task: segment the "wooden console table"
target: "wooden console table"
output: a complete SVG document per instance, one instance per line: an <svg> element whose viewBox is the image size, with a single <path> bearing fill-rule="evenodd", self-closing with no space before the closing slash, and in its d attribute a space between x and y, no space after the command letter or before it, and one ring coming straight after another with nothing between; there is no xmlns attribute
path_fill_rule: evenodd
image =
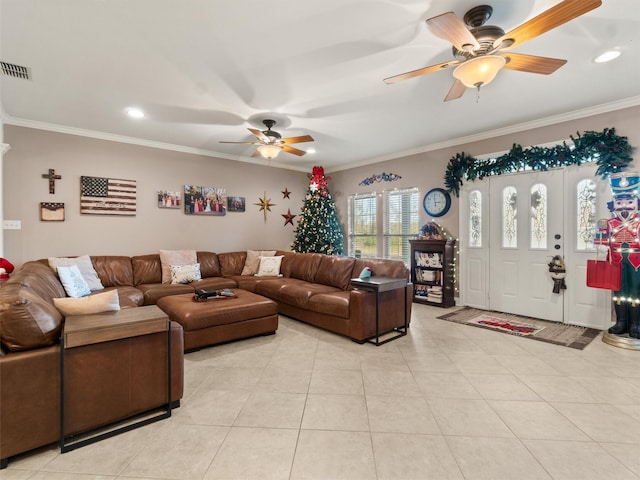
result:
<svg viewBox="0 0 640 480"><path fill-rule="evenodd" d="M123 309L119 311L85 315L68 316L65 320L61 342L61 381L60 450L64 453L132 429L140 427L171 416L171 339L170 322L168 317L157 305ZM78 434L77 437L84 437L80 440L71 441L76 435L66 437L65 432L65 415L71 412L65 412L65 355L72 349L111 341L124 340L144 335L154 334L166 332L167 338L167 402L161 413L148 417L108 430L103 433L91 434L95 431ZM92 367L89 365L82 365L83 370ZM66 359L67 364L73 360Z"/></svg>
<svg viewBox="0 0 640 480"><path fill-rule="evenodd" d="M373 276L364 279L354 278L350 280L352 286L357 289L368 290L375 293L376 308L375 329L375 335L365 340L367 342L372 343L377 346L381 345L398 338L407 335L408 323L408 316L407 293L408 283L406 279L382 276L378 277ZM379 327L379 293L398 289L404 289L404 323L403 327L394 327L393 331L398 332L398 334L394 336L381 341Z"/></svg>

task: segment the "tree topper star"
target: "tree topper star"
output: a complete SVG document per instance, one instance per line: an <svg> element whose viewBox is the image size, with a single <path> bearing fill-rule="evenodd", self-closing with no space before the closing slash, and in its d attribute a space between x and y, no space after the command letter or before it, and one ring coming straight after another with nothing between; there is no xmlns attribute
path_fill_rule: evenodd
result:
<svg viewBox="0 0 640 480"><path fill-rule="evenodd" d="M266 224L267 216L267 211L271 211L270 207L275 206L275 204L270 203L270 199L266 199L266 192L265 190L263 197L264 198L259 198L259 203L254 203L254 205L260 206L260 207L259 211L263 211L264 213L264 218Z"/></svg>
<svg viewBox="0 0 640 480"><path fill-rule="evenodd" d="M285 221L284 226L286 226L289 222L293 227L293 219L298 215L292 214L291 213L289 208L287 214L281 214L285 219Z"/></svg>

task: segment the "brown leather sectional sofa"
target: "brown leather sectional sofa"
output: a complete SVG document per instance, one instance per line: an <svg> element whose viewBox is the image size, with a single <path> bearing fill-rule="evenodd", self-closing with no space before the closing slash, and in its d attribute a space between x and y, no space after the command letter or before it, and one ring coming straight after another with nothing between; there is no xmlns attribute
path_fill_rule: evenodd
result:
<svg viewBox="0 0 640 480"><path fill-rule="evenodd" d="M329 256L321 254L277 251L275 255L283 255L280 277L241 276L247 255L246 251L221 253L196 252L203 280L186 285L162 283L160 254L132 256L91 256L92 263L105 289L117 289L122 308L153 305L163 296L190 293L196 288L240 288L269 298L277 303L279 313L362 342L375 335L375 296L372 292L351 289L349 280L358 276L364 267L370 267L374 275L409 279L409 271L402 261ZM64 289L44 259L25 263L0 290L0 458L5 467L8 457L58 441L60 429L60 349L59 338L64 320L53 304L53 298L66 296ZM135 401L111 405L108 395L94 409L110 422L157 407L167 400L152 379L126 371L116 385L99 385L100 391L121 391L125 383ZM380 294L380 333L403 325L406 299L410 315L412 292L410 287L406 293L401 289ZM172 401L177 404L182 397L184 332L181 325L172 321ZM114 352L106 350L95 354L94 362L112 363ZM151 346L146 349L139 345L135 349L142 356L153 355ZM87 391L95 391L101 379L86 384ZM147 365L146 358L138 358L135 365ZM80 426L65 427L70 432L83 430ZM92 411L84 412L84 418L91 418ZM150 391L159 392L155 395L144 394Z"/></svg>
<svg viewBox="0 0 640 480"><path fill-rule="evenodd" d="M60 439L61 411L61 348L59 339L64 319L53 303L53 298L65 297L66 293L58 278L45 261L32 261L24 264L0 289L0 459L2 468L7 465L8 458L35 448L56 442ZM150 375L146 370L151 365L167 365L157 359L166 357L167 335L162 333L80 347L71 355L84 355L81 364L91 365L90 369L77 368L71 372L80 387L65 397L65 408L76 413L65 417L65 435L73 435L151 410L167 404L167 389L166 376ZM126 281L122 265L126 265L125 257L114 257L111 263L104 257L96 257L95 265L105 289L118 289L121 307L133 307L141 304L142 294ZM178 405L183 393L183 330L181 325L171 321L171 402Z"/></svg>
<svg viewBox="0 0 640 480"><path fill-rule="evenodd" d="M246 251L220 253L197 252L198 261L201 265L203 280L187 285L174 286L161 283L159 255L144 255L145 270L150 275L137 278L143 284L138 286L144 293L146 303L153 303L168 292L178 293L175 287L179 287L182 293L198 287L227 288L240 288L266 297L277 302L279 313L350 338L358 343L375 335L375 298L373 293L351 289L350 279L357 277L364 267L370 267L375 275L409 279L409 271L402 261L379 259L359 259L311 253L299 253L276 251L276 255L283 255L280 277L262 277L241 275L247 255ZM392 291L381 294L380 309L380 332L386 332L404 324L404 291ZM412 288L407 288L408 315L410 319ZM132 262L134 266L141 261L142 257L133 257Z"/></svg>

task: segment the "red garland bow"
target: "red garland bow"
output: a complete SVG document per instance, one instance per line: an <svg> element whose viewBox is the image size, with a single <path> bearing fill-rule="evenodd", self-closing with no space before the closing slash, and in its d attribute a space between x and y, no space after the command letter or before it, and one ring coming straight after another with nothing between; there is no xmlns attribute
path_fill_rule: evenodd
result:
<svg viewBox="0 0 640 480"><path fill-rule="evenodd" d="M314 166L312 170L312 176L311 183L314 183L318 185L318 190L326 190L327 187L326 178L324 174L324 168L321 166Z"/></svg>

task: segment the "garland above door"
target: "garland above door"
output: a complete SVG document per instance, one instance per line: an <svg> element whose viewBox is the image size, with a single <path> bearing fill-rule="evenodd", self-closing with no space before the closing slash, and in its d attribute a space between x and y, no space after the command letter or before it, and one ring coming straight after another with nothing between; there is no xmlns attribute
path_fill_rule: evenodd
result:
<svg viewBox="0 0 640 480"><path fill-rule="evenodd" d="M551 168L573 165L595 161L598 166L596 174L604 179L611 174L623 170L633 161L632 154L635 149L628 142L627 137L616 135L614 128L606 128L601 132L587 131L582 134L578 133L576 137L570 136L573 145L569 145L565 142L551 147L542 147L534 146L526 148L514 143L510 151L494 159L482 161L462 152L451 158L447 167L445 175L445 183L447 190L457 197L464 180L471 181L489 176L526 170L534 170L545 171Z"/></svg>

